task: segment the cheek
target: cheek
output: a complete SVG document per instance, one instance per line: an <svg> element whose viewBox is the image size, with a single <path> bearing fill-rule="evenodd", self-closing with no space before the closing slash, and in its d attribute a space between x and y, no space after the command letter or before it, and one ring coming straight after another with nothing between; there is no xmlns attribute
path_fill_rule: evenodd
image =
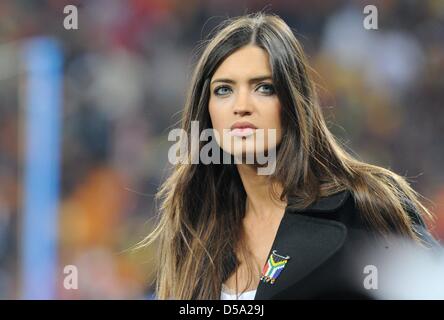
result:
<svg viewBox="0 0 444 320"><path fill-rule="evenodd" d="M279 103L275 103L268 109L269 111L266 116L266 120L267 118L268 120L269 127L278 129L276 130L281 132L282 124L281 110L281 106Z"/></svg>
<svg viewBox="0 0 444 320"><path fill-rule="evenodd" d="M223 142L224 140L223 134L224 130L230 124L227 124L227 118L223 106L218 103L212 102L211 99L208 105L208 110L213 130L214 137L218 145L222 147L225 143Z"/></svg>
<svg viewBox="0 0 444 320"><path fill-rule="evenodd" d="M226 108L218 103L210 100L208 110L209 108L209 113L212 124L214 129L218 130L222 130L226 125L225 123L226 119L225 111L224 111Z"/></svg>
<svg viewBox="0 0 444 320"><path fill-rule="evenodd" d="M214 108L214 104L210 102L208 108L211 121L212 125L214 129L217 129L218 121L219 118L215 106Z"/></svg>
<svg viewBox="0 0 444 320"><path fill-rule="evenodd" d="M276 128L276 139L278 144L279 144L282 138L282 123L281 110L281 106L278 102L274 107L273 109L273 113L269 115L272 120L273 124L272 127L275 128Z"/></svg>

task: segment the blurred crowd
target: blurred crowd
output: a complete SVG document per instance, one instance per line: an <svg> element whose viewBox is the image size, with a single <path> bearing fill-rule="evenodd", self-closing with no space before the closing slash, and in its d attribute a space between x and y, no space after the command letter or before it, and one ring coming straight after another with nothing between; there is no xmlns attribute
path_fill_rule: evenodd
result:
<svg viewBox="0 0 444 320"><path fill-rule="evenodd" d="M59 248L59 278L63 279L63 265L76 265L79 270L79 290L66 291L60 284L57 298L151 298L153 287L154 248L138 251L130 249L152 229L152 220L156 215L154 195L168 169L167 153L171 145L167 138L169 130L177 126L193 64L197 57L197 46L216 25L226 18L260 10L276 13L288 23L304 46L316 76L323 108L330 128L355 156L362 160L388 168L408 178L414 188L425 196L424 203L437 217L432 233L444 241L444 148L442 140L444 129L444 23L444 0L413 1L371 1L378 9L378 30L365 30L363 9L368 1L318 0L244 1L225 0L140 0L48 1L1 0L0 5L0 298L20 298L20 222L22 191L22 159L23 143L20 131L23 108L20 96L20 86L23 80L18 59L20 45L35 36L44 35L55 37L63 47L63 106ZM68 4L77 5L79 15L78 30L65 30L63 7Z"/></svg>

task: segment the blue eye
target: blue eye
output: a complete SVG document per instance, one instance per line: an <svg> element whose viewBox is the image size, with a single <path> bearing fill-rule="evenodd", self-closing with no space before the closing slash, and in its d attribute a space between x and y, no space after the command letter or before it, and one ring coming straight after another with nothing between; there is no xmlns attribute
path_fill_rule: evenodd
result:
<svg viewBox="0 0 444 320"><path fill-rule="evenodd" d="M259 88L265 88L265 91L262 90L262 93L264 93L268 95L271 95L275 93L275 92L274 88L272 84L263 84L258 87Z"/></svg>
<svg viewBox="0 0 444 320"><path fill-rule="evenodd" d="M215 88L213 92L214 92L215 95L226 95L230 90L231 92L231 89L229 87L225 86L220 86L216 88ZM228 92L223 90L221 92L221 89L227 89L228 91Z"/></svg>

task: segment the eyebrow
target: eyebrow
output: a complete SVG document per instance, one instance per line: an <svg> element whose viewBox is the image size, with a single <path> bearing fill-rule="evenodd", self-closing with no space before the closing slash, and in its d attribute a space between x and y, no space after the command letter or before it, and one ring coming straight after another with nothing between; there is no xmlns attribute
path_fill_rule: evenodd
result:
<svg viewBox="0 0 444 320"><path fill-rule="evenodd" d="M272 79L272 76L270 75L263 75L265 76L260 76L252 78L251 78L247 81L250 83L254 83L259 82L265 80ZM211 83L212 84L217 82L230 83L235 83L237 82L233 80L228 78L222 78L218 79L214 79Z"/></svg>

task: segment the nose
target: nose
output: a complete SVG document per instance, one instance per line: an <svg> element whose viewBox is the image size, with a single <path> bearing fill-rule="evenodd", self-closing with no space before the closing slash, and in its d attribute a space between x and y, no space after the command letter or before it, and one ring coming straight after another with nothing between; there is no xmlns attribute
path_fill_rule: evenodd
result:
<svg viewBox="0 0 444 320"><path fill-rule="evenodd" d="M249 91L246 89L243 90L241 89L238 94L234 105L233 111L235 115L240 115L242 116L251 114L253 110L252 102L251 101Z"/></svg>

